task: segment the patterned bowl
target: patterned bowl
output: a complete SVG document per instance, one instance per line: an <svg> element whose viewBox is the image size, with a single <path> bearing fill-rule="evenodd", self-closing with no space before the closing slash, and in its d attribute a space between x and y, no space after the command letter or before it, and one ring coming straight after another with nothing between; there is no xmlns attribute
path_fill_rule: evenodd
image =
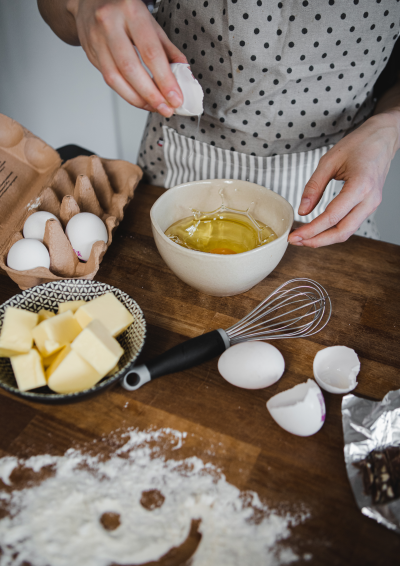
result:
<svg viewBox="0 0 400 566"><path fill-rule="evenodd" d="M61 394L54 393L47 386L24 392L19 390L8 358L0 358L0 387L13 394L29 401L50 404L65 404L80 401L97 395L119 380L124 375L127 368L135 361L142 349L146 334L146 325L143 313L135 301L128 295L119 289L104 283L89 280L77 279L70 279L43 284L24 291L11 298L0 306L0 332L3 324L4 314L7 307L11 306L35 312L43 308L57 313L58 303L73 300L84 300L88 301L112 291L116 297L133 315L134 321L127 330L117 338L125 352L119 362L117 370L112 374L104 378L91 388L77 393Z"/></svg>

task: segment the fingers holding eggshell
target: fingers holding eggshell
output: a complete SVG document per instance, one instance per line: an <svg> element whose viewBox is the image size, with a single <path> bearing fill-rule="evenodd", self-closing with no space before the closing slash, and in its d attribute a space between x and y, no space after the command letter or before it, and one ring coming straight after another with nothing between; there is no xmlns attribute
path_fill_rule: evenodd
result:
<svg viewBox="0 0 400 566"><path fill-rule="evenodd" d="M99 70L101 72L106 83L125 100L130 104L138 108L144 108L147 104L146 100L142 97L122 73L118 67L118 61L115 61L113 56L110 52L108 46L102 46L98 51L96 61L91 61ZM139 62L136 53L131 44L129 44L129 51L131 51L135 62L138 66L138 77L143 72L148 78L148 76Z"/></svg>
<svg viewBox="0 0 400 566"><path fill-rule="evenodd" d="M218 363L218 369L223 378L233 385L248 389L259 389L267 387L275 383L280 379L284 372L285 366L284 358L277 348L268 343L260 341L251 341L237 344L227 349L220 357Z"/></svg>
<svg viewBox="0 0 400 566"><path fill-rule="evenodd" d="M326 414L325 404L322 392L318 385L313 380L308 379L306 383L302 383L288 390L282 392L272 397L267 403L267 408L270 414L277 424L287 431L298 436L309 436L314 434L320 430L324 423Z"/></svg>
<svg viewBox="0 0 400 566"><path fill-rule="evenodd" d="M142 95L152 106L158 110L161 103L168 103L172 108L177 108L182 104L183 98L181 90L179 85L169 66L170 61L167 53L165 47L169 40L165 36L162 41L160 35L157 31L158 25L150 16L146 16L150 18L150 24L144 31L142 22L137 19L130 19L128 23L130 34L144 64L153 77L153 87L158 92L158 97L162 97L156 105L142 93ZM176 47L173 51L173 60L185 58ZM169 51L173 50L169 44Z"/></svg>
<svg viewBox="0 0 400 566"><path fill-rule="evenodd" d="M180 63L174 63L170 65L171 69L177 80L183 95L183 102L180 107L175 109L175 114L185 116L200 116L203 112L203 103L204 93L200 84L193 75L189 65Z"/></svg>

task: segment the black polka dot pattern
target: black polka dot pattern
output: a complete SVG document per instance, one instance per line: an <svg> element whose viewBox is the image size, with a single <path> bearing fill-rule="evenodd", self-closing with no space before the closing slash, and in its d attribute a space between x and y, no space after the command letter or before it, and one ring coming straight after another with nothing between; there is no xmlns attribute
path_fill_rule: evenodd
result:
<svg viewBox="0 0 400 566"><path fill-rule="evenodd" d="M306 0L297 1L295 11L292 3L279 2L227 0L226 9L217 2L190 0L161 0L155 17L170 39L189 59L193 73L204 89L204 112L198 129L197 120L173 115L168 121L157 116L148 134L155 152L163 151L156 141L163 136L159 123L166 124L182 135L228 150L235 146L237 151L264 157L313 149L337 142L345 133L363 122L373 111L373 85L387 62L400 29L400 3L396 0L365 0L361 1L327 0L317 3Z"/></svg>

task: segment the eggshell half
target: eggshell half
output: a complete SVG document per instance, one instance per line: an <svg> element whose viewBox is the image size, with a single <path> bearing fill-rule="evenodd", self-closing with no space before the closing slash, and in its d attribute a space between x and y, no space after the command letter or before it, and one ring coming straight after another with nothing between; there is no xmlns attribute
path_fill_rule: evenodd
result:
<svg viewBox="0 0 400 566"><path fill-rule="evenodd" d="M325 420L326 413L325 404L322 392L318 385L313 380L308 379L306 383L300 384L290 389L273 396L267 403L267 408L273 418L282 428L291 433L300 436L309 436L314 434L320 430Z"/></svg>
<svg viewBox="0 0 400 566"><path fill-rule="evenodd" d="M7 266L18 271L23 271L33 269L39 267L44 267L49 269L50 265L50 255L45 245L38 240L34 239L19 239L10 249L7 256Z"/></svg>
<svg viewBox="0 0 400 566"><path fill-rule="evenodd" d="M52 219L59 221L55 215L49 212L45 211L39 211L30 215L25 222L23 229L23 234L24 238L36 239L43 243L46 224L47 220Z"/></svg>
<svg viewBox="0 0 400 566"><path fill-rule="evenodd" d="M218 369L221 375L231 384L240 387L248 389L258 389L267 387L278 381L281 377L285 368L284 358L277 348L268 343L260 341L251 341L235 345L227 349L220 357L218 363Z"/></svg>
<svg viewBox="0 0 400 566"><path fill-rule="evenodd" d="M184 99L183 103L179 108L175 109L175 114L185 116L200 116L203 112L203 103L204 93L200 84L193 75L188 64L178 63L174 63L170 65L171 69L174 74L181 89Z"/></svg>
<svg viewBox="0 0 400 566"><path fill-rule="evenodd" d="M313 368L314 376L317 382L322 388L331 393L342 394L352 391L358 384L356 379L360 369L360 361L355 351L345 346L332 346L324 349L318 352L314 359Z"/></svg>

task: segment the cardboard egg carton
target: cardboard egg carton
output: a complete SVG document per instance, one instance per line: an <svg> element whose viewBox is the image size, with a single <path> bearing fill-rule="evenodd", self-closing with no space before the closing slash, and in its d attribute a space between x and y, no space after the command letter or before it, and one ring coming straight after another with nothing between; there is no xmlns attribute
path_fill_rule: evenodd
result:
<svg viewBox="0 0 400 566"><path fill-rule="evenodd" d="M80 156L70 160L61 166L61 158L55 150L12 119L0 113L0 267L23 289L46 282L69 278L93 279L99 268L101 260L112 241L113 232L123 218L125 208L132 198L135 189L142 176L141 168L126 161L105 159L95 156ZM61 224L54 220L47 220L44 241L50 255L50 270L42 267L24 271L17 271L7 267L7 254L12 245L23 237L23 226L29 215L41 210L53 213L60 220ZM79 260L63 230L70 219L79 212L90 212L100 217L107 227L108 242L99 241L94 244L88 261L84 263Z"/></svg>

